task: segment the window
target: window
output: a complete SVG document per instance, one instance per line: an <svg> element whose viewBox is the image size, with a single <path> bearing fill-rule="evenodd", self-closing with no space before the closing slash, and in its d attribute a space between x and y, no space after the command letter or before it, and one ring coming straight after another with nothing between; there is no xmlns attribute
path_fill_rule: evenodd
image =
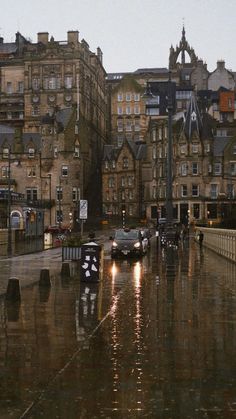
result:
<svg viewBox="0 0 236 419"><path fill-rule="evenodd" d="M3 157L4 159L8 159L9 157L9 152L10 152L9 148L5 147L3 149Z"/></svg>
<svg viewBox="0 0 236 419"><path fill-rule="evenodd" d="M38 90L40 87L40 82L39 78L33 78L32 81L32 89L34 90Z"/></svg>
<svg viewBox="0 0 236 419"><path fill-rule="evenodd" d="M78 202L80 199L80 188L76 187L73 187L72 190L72 201L74 202Z"/></svg>
<svg viewBox="0 0 236 419"><path fill-rule="evenodd" d="M212 199L216 199L218 195L218 185L216 184L211 184L210 187L210 196Z"/></svg>
<svg viewBox="0 0 236 419"><path fill-rule="evenodd" d="M129 176L128 179L128 186L133 186L134 181L134 177L133 176Z"/></svg>
<svg viewBox="0 0 236 419"><path fill-rule="evenodd" d="M65 76L65 88L67 89L71 89L72 87L72 82L73 80L72 76Z"/></svg>
<svg viewBox="0 0 236 419"><path fill-rule="evenodd" d="M187 185L181 185L181 197L187 197Z"/></svg>
<svg viewBox="0 0 236 419"><path fill-rule="evenodd" d="M154 160L157 158L157 150L155 145L152 150L152 156Z"/></svg>
<svg viewBox="0 0 236 419"><path fill-rule="evenodd" d="M198 175L198 163L197 162L193 162L192 165L192 174L194 175Z"/></svg>
<svg viewBox="0 0 236 419"><path fill-rule="evenodd" d="M12 119L12 112L8 111L7 114L7 119Z"/></svg>
<svg viewBox="0 0 236 419"><path fill-rule="evenodd" d="M109 188L113 188L115 186L114 177L109 177L108 182L108 186Z"/></svg>
<svg viewBox="0 0 236 419"><path fill-rule="evenodd" d="M62 177L67 177L68 175L68 166L66 165L62 165L61 173Z"/></svg>
<svg viewBox="0 0 236 419"><path fill-rule="evenodd" d="M63 220L63 211L61 210L57 210L56 213L56 217L57 223L64 221Z"/></svg>
<svg viewBox="0 0 236 419"><path fill-rule="evenodd" d="M125 200L125 191L122 191L121 194L121 199L124 200Z"/></svg>
<svg viewBox="0 0 236 419"><path fill-rule="evenodd" d="M193 184L192 187L192 196L194 197L198 197L199 195L199 185Z"/></svg>
<svg viewBox="0 0 236 419"><path fill-rule="evenodd" d="M117 145L118 147L122 147L123 141L123 135L118 135L117 138Z"/></svg>
<svg viewBox="0 0 236 419"><path fill-rule="evenodd" d="M222 170L222 166L220 162L219 164L218 162L214 164L214 174L217 175L221 175Z"/></svg>
<svg viewBox="0 0 236 419"><path fill-rule="evenodd" d="M128 168L129 166L129 161L127 157L124 157L123 160L123 168Z"/></svg>
<svg viewBox="0 0 236 419"><path fill-rule="evenodd" d="M210 151L210 144L208 143L204 145L204 147L205 153L209 153Z"/></svg>
<svg viewBox="0 0 236 419"><path fill-rule="evenodd" d="M133 190L129 190L128 196L130 201L131 200L133 199Z"/></svg>
<svg viewBox="0 0 236 419"><path fill-rule="evenodd" d="M126 101L131 101L131 94L132 93L128 92L126 94Z"/></svg>
<svg viewBox="0 0 236 419"><path fill-rule="evenodd" d="M124 187L125 185L125 177L122 176L121 179L121 186Z"/></svg>
<svg viewBox="0 0 236 419"><path fill-rule="evenodd" d="M19 81L18 84L18 93L23 93L24 89L24 85L23 81Z"/></svg>
<svg viewBox="0 0 236 419"><path fill-rule="evenodd" d="M118 132L124 131L123 130L123 121L121 120L117 120L117 124Z"/></svg>
<svg viewBox="0 0 236 419"><path fill-rule="evenodd" d="M32 116L38 116L39 114L39 107L38 106L34 106L33 108L32 106Z"/></svg>
<svg viewBox="0 0 236 419"><path fill-rule="evenodd" d="M107 160L105 160L105 168L106 170L109 169L109 164Z"/></svg>
<svg viewBox="0 0 236 419"><path fill-rule="evenodd" d="M132 216L133 214L133 206L131 205L129 205L129 215Z"/></svg>
<svg viewBox="0 0 236 419"><path fill-rule="evenodd" d="M130 115L131 113L131 107L130 106L126 106L126 114Z"/></svg>
<svg viewBox="0 0 236 419"><path fill-rule="evenodd" d="M134 93L134 101L136 102L140 101L140 94L138 93Z"/></svg>
<svg viewBox="0 0 236 419"><path fill-rule="evenodd" d="M140 131L140 122L135 120L134 127L134 129L137 133L137 131Z"/></svg>
<svg viewBox="0 0 236 419"><path fill-rule="evenodd" d="M139 113L140 115L140 107L137 105L135 105L134 108L134 114L138 115Z"/></svg>
<svg viewBox="0 0 236 419"><path fill-rule="evenodd" d="M122 115L123 114L123 110L122 106L118 106L117 109L117 114Z"/></svg>
<svg viewBox="0 0 236 419"><path fill-rule="evenodd" d="M116 161L114 160L112 160L112 168L115 169L116 167Z"/></svg>
<svg viewBox="0 0 236 419"><path fill-rule="evenodd" d="M117 97L117 101L119 102L123 101L123 94L122 93L118 93Z"/></svg>
<svg viewBox="0 0 236 419"><path fill-rule="evenodd" d="M126 131L132 131L132 122L130 121L126 121Z"/></svg>
<svg viewBox="0 0 236 419"><path fill-rule="evenodd" d="M28 157L30 158L34 158L35 156L35 149L31 147L28 149Z"/></svg>
<svg viewBox="0 0 236 419"><path fill-rule="evenodd" d="M236 163L234 162L235 163L230 163L230 171L231 175L235 176L236 174Z"/></svg>
<svg viewBox="0 0 236 419"><path fill-rule="evenodd" d="M63 193L62 188L61 186L57 186L56 189L56 197L57 201L62 201L63 197Z"/></svg>
<svg viewBox="0 0 236 419"><path fill-rule="evenodd" d="M154 130L156 129L152 130L152 141L155 142L156 142L156 130Z"/></svg>
<svg viewBox="0 0 236 419"><path fill-rule="evenodd" d="M80 149L79 145L75 145L74 153L74 157L79 158L80 154Z"/></svg>
<svg viewBox="0 0 236 419"><path fill-rule="evenodd" d="M35 188L27 188L26 191L26 197L27 201L36 201L37 199L37 189Z"/></svg>
<svg viewBox="0 0 236 419"><path fill-rule="evenodd" d="M195 219L199 219L200 217L200 205L198 204L193 204L193 216Z"/></svg>
<svg viewBox="0 0 236 419"><path fill-rule="evenodd" d="M6 85L7 90L7 94L12 94L13 93L12 84L11 82L7 82L7 87Z"/></svg>
<svg viewBox="0 0 236 419"><path fill-rule="evenodd" d="M187 163L185 162L183 163L181 163L180 168L180 172L181 176L187 176Z"/></svg>
<svg viewBox="0 0 236 419"><path fill-rule="evenodd" d="M162 138L162 129L161 126L158 130L158 137L160 141Z"/></svg>
<svg viewBox="0 0 236 419"><path fill-rule="evenodd" d="M192 153L198 153L199 151L199 145L197 144L192 144Z"/></svg>
<svg viewBox="0 0 236 419"><path fill-rule="evenodd" d="M157 187L154 185L152 188L152 198L155 199L157 198Z"/></svg>
<svg viewBox="0 0 236 419"><path fill-rule="evenodd" d="M227 185L227 198L231 199L235 197L234 191L234 187L232 183L228 184Z"/></svg>
<svg viewBox="0 0 236 419"><path fill-rule="evenodd" d="M153 178L156 179L157 177L157 170L156 165L153 169Z"/></svg>
<svg viewBox="0 0 236 419"><path fill-rule="evenodd" d="M30 177L36 177L36 166L29 166L31 167L27 167L27 176Z"/></svg>
<svg viewBox="0 0 236 419"><path fill-rule="evenodd" d="M58 158L58 147L54 147L54 158Z"/></svg>
<svg viewBox="0 0 236 419"><path fill-rule="evenodd" d="M160 112L159 108L146 108L146 115L151 115L149 116L156 115L158 116Z"/></svg>
<svg viewBox="0 0 236 419"><path fill-rule="evenodd" d="M180 147L180 153L182 154L186 154L186 148L187 150L186 145L187 144L181 144Z"/></svg>
<svg viewBox="0 0 236 419"><path fill-rule="evenodd" d="M9 176L9 167L7 166L3 166L1 169L2 178L8 178Z"/></svg>
<svg viewBox="0 0 236 419"><path fill-rule="evenodd" d="M233 153L235 156L236 152L236 145L234 145L233 148Z"/></svg>

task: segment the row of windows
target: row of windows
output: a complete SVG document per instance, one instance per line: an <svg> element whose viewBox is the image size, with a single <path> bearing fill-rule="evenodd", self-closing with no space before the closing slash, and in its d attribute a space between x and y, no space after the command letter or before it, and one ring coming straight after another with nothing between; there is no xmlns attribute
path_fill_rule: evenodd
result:
<svg viewBox="0 0 236 419"><path fill-rule="evenodd" d="M113 169L117 168L116 167L116 162L117 161L113 160L109 163L109 161L107 160L105 160L105 169L109 169L111 167ZM127 157L123 157L122 162L122 167L128 169L129 167L129 159Z"/></svg>
<svg viewBox="0 0 236 419"><path fill-rule="evenodd" d="M179 165L179 171L178 171L180 176L187 176L188 174L197 175L199 174L199 163L195 162L193 162L192 161L191 166L189 169L189 165L185 162ZM221 175L222 173L222 164L218 162L217 162L213 164L213 168L211 164L208 165L208 172L209 174L212 173L212 169L215 175ZM234 168L236 172L236 165L236 164L233 164L232 168ZM231 169L231 174L233 174L232 171L234 169Z"/></svg>
<svg viewBox="0 0 236 419"><path fill-rule="evenodd" d="M29 147L26 153L22 153L22 155L28 155L28 158L35 158L36 154L36 150L34 148L30 147ZM2 149L2 158L5 159L9 159L10 154L10 149L5 147L5 148ZM77 145L75 145L74 150L74 157L78 158L80 155L80 147ZM58 147L54 147L54 158L57 158L58 156ZM12 153L14 159L14 157L15 157L17 161L17 155L14 153Z"/></svg>
<svg viewBox="0 0 236 419"><path fill-rule="evenodd" d="M44 77L43 82L43 88L47 90L53 90L60 89L62 86L62 81L61 76L57 75L59 76ZM71 89L73 86L73 77L71 76L65 76L64 81L64 87L67 89ZM32 89L35 90L39 90L41 86L41 82L40 78L33 78L32 81Z"/></svg>
<svg viewBox="0 0 236 419"><path fill-rule="evenodd" d="M103 208L103 212L104 214L115 215L119 215L121 212L121 210L119 210L119 206L114 204L110 205L108 205L104 204ZM130 204L127 207L128 215L132 216L133 214L134 216L134 206Z"/></svg>
<svg viewBox="0 0 236 419"><path fill-rule="evenodd" d="M123 120L117 120L117 126L118 132L122 132L123 130L128 131L132 131L134 128L134 131L139 131L140 129L140 122L138 121L134 121L134 123L130 120L123 122Z"/></svg>
<svg viewBox="0 0 236 419"><path fill-rule="evenodd" d="M200 185L196 184L192 184L190 188L192 189L189 191L188 186L185 184L181 185L180 186L180 197L185 198L189 197L189 193L193 197L199 197L200 193ZM154 185L152 188L152 198L155 199L158 197L158 192L159 194L159 198L166 198L166 191L165 187L161 188L158 187ZM210 187L210 192L209 197L212 199L217 199L219 195L219 185L217 184L211 184ZM232 184L228 184L227 187L226 195L228 198L232 198L236 195L235 194L234 188ZM178 198L178 188L176 188L173 192L174 197Z"/></svg>
<svg viewBox="0 0 236 419"><path fill-rule="evenodd" d="M126 190L128 191L122 190L120 194L120 199L123 201L127 199L129 200L133 200L134 198L134 191L132 190ZM108 201L112 200L117 201L118 197L117 192L115 191L113 191L111 196L107 191L105 195L105 200Z"/></svg>
<svg viewBox="0 0 236 419"><path fill-rule="evenodd" d="M127 114L125 115L135 114L139 115L140 113L140 106L137 105L133 107L129 106L124 107L120 106L117 107L117 114L120 115Z"/></svg>
<svg viewBox="0 0 236 419"><path fill-rule="evenodd" d="M133 100L137 102L140 101L140 94L138 93L133 93L133 94L129 92L124 93L124 94L120 92L117 95L117 101L120 102L124 100L128 101L132 101Z"/></svg>
<svg viewBox="0 0 236 419"><path fill-rule="evenodd" d="M26 197L27 201L37 201L39 196L38 189L36 188L26 188L25 193L26 191ZM80 188L76 187L72 187L71 192L71 197L73 202L76 202L80 200ZM61 187L59 185L56 189L56 197L57 201L61 201L63 198L63 192Z"/></svg>
<svg viewBox="0 0 236 419"><path fill-rule="evenodd" d="M121 179L121 185L122 187L129 186L134 186L134 176L122 176ZM108 180L108 187L110 188L114 188L115 186L115 178L114 176L110 176Z"/></svg>

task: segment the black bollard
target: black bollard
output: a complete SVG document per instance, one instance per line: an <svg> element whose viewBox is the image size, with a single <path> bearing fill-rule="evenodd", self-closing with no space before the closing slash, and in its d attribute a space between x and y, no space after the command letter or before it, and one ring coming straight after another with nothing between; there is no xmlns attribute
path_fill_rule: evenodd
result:
<svg viewBox="0 0 236 419"><path fill-rule="evenodd" d="M19 279L17 278L10 278L8 282L8 284L6 294L6 300L8 301L17 302L21 301L21 295L20 290Z"/></svg>
<svg viewBox="0 0 236 419"><path fill-rule="evenodd" d="M62 263L61 272L61 276L65 277L70 278L71 274L70 276L70 264L68 262L64 262Z"/></svg>
<svg viewBox="0 0 236 419"><path fill-rule="evenodd" d="M40 274L39 286L50 287L51 287L51 283L49 269L45 268L43 269L41 269Z"/></svg>

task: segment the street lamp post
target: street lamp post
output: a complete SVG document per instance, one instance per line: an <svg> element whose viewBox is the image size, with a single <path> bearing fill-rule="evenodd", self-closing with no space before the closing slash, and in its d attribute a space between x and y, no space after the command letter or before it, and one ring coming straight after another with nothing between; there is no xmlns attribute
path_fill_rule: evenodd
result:
<svg viewBox="0 0 236 419"><path fill-rule="evenodd" d="M8 197L7 201L8 205L8 228L8 235L7 248L7 252L8 256L11 256L12 252L12 239L11 216L11 151L9 147L8 154Z"/></svg>
<svg viewBox="0 0 236 419"><path fill-rule="evenodd" d="M166 191L166 228L167 226L166 235L167 243L173 244L175 237L175 233L173 223L173 205L172 186L172 182L173 172L172 168L173 164L173 152L172 129L172 122L173 106L172 99L171 76L171 72L169 72L168 87L168 101L167 105L168 115L168 135L167 158L167 168Z"/></svg>

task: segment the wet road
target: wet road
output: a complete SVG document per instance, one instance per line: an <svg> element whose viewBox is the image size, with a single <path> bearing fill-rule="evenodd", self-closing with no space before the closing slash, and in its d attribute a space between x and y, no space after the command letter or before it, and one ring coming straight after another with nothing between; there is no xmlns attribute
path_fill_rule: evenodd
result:
<svg viewBox="0 0 236 419"><path fill-rule="evenodd" d="M0 418L130 418L236 418L236 266L207 250L200 251L194 241L172 253L157 252L154 239L151 250L141 261L111 261L109 255L105 255L103 279L99 284L80 283L79 278L61 279L55 270L51 289L43 291L36 285L22 289L21 306L10 306L2 299L0 307L1 318L0 335L1 342ZM59 256L55 251L51 260L52 266L56 267Z"/></svg>

